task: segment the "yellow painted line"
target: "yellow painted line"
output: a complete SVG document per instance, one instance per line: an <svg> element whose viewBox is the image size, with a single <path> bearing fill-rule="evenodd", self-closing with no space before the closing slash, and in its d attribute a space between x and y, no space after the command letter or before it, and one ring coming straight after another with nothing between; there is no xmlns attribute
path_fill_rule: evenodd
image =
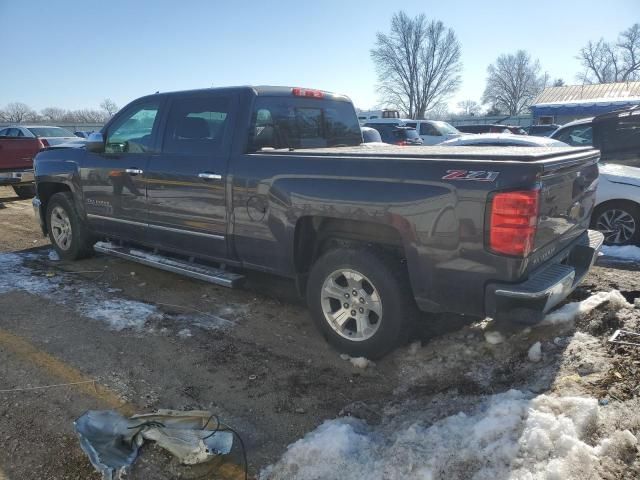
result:
<svg viewBox="0 0 640 480"><path fill-rule="evenodd" d="M98 383L80 371L68 365L49 354L39 349L22 338L0 328L0 347L5 349L19 358L39 367L48 374L61 380L61 383L76 383L70 387L94 398L109 407L117 410L124 415L133 415L136 410L133 405L122 402L121 398L111 391Z"/></svg>
<svg viewBox="0 0 640 480"><path fill-rule="evenodd" d="M19 359L30 363L39 367L49 375L59 379L61 383L75 384L68 387L93 398L126 416L130 416L137 412L135 406L129 403L123 403L120 397L106 387L98 383L77 369L59 360L53 356L39 349L24 339L0 328L0 348L13 354ZM215 479L226 480L239 480L244 479L244 469L234 463L225 462L217 469ZM0 480L8 480L4 475L0 469Z"/></svg>

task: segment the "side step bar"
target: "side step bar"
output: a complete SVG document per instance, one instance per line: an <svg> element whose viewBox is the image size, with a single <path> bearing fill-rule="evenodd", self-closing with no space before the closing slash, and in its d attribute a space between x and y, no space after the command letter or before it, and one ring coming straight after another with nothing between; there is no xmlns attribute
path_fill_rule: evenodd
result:
<svg viewBox="0 0 640 480"><path fill-rule="evenodd" d="M98 242L94 247L95 252L111 255L160 269L183 275L211 283L230 288L238 287L243 281L245 277L240 274L229 272L225 270L181 260L158 254L144 251L140 249L136 249L104 242Z"/></svg>

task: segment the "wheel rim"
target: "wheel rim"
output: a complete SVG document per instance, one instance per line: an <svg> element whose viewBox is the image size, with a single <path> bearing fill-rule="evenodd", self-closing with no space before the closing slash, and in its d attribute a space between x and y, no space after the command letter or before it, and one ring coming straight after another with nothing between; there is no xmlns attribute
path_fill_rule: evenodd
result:
<svg viewBox="0 0 640 480"><path fill-rule="evenodd" d="M53 240L59 248L65 251L71 247L72 237L72 231L69 217L66 211L61 206L57 206L52 209L50 221Z"/></svg>
<svg viewBox="0 0 640 480"><path fill-rule="evenodd" d="M352 269L341 269L335 271L327 277L322 287L321 298L322 307L325 319L334 331L344 338L353 341L363 341L372 337L380 327L383 313L381 299L378 291L374 285L366 276Z"/></svg>
<svg viewBox="0 0 640 480"><path fill-rule="evenodd" d="M618 209L611 209L604 212L599 216L596 225L597 229L604 234L606 243L611 244L621 244L626 243L633 238L637 227L634 217L626 211Z"/></svg>

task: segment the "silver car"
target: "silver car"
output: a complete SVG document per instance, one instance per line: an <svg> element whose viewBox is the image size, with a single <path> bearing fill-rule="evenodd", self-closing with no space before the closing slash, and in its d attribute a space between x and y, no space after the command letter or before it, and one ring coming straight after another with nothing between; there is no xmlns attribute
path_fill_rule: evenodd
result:
<svg viewBox="0 0 640 480"><path fill-rule="evenodd" d="M70 131L62 127L38 125L13 125L0 128L0 137L4 137L8 136L15 137L38 138L43 141L44 146L52 146L64 143L81 140L80 138Z"/></svg>

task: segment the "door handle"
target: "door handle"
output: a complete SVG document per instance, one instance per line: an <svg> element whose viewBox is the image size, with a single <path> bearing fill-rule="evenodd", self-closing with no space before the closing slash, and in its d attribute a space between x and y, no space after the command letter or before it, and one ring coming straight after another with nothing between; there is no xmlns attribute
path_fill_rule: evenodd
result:
<svg viewBox="0 0 640 480"><path fill-rule="evenodd" d="M222 175L217 174L208 172L203 172L198 174L198 177L207 180L220 180L222 179Z"/></svg>
<svg viewBox="0 0 640 480"><path fill-rule="evenodd" d="M129 168L125 169L125 172L131 175L138 175L143 173L143 170L134 168Z"/></svg>

